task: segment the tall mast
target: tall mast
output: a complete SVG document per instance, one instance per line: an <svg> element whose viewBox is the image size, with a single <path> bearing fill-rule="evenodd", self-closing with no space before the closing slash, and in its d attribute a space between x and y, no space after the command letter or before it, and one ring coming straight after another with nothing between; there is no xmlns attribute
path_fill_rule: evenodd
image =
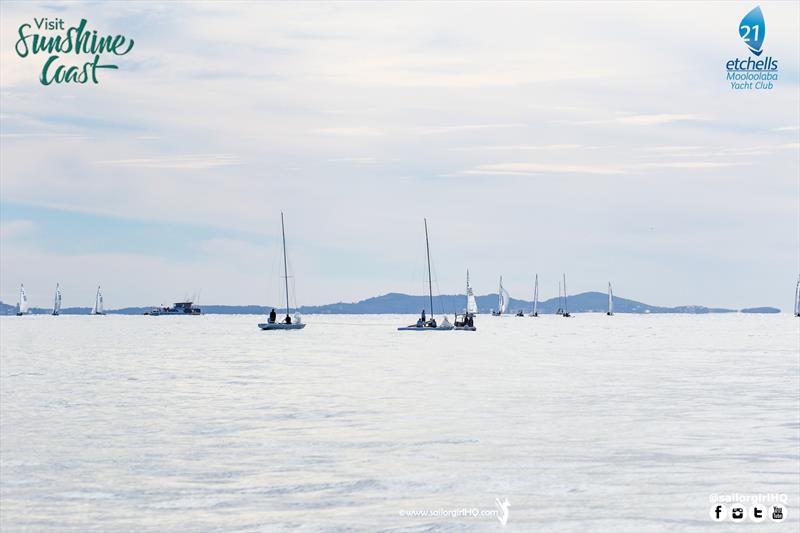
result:
<svg viewBox="0 0 800 533"><path fill-rule="evenodd" d="M565 315L567 312L567 291L566 286L565 275L566 274L562 273L563 279L564 299L564 309Z"/></svg>
<svg viewBox="0 0 800 533"><path fill-rule="evenodd" d="M561 287L561 280L558 280L558 305L559 309L563 312L562 290Z"/></svg>
<svg viewBox="0 0 800 533"><path fill-rule="evenodd" d="M430 255L428 233L427 225L427 221L428 220L424 219L425 228L426 244L426 249L427 263L429 279L429 289L430 309L431 317L433 317L434 313L432 297L432 282L430 260Z"/></svg>
<svg viewBox="0 0 800 533"><path fill-rule="evenodd" d="M282 243L283 245L284 272L284 276L286 299L286 315L289 316L289 303L288 280L288 271L286 255L285 237L284 218L283 212L281 212Z"/></svg>
<svg viewBox="0 0 800 533"><path fill-rule="evenodd" d="M538 274L536 274L535 277L534 301L533 306L533 312L534 316L537 312L538 296Z"/></svg>
<svg viewBox="0 0 800 533"><path fill-rule="evenodd" d="M465 298L466 302L465 311L465 315L469 315L469 271L467 268L466 277L466 291Z"/></svg>

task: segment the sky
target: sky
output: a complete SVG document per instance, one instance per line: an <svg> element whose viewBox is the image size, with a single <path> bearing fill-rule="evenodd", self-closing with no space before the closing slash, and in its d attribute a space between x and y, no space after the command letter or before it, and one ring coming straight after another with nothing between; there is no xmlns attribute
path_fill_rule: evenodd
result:
<svg viewBox="0 0 800 533"><path fill-rule="evenodd" d="M96 285L102 284L107 308L168 303L194 294L203 304L273 304L280 293L280 212L285 212L288 248L298 304L356 301L388 292L424 293L424 216L428 221L437 292L462 293L467 267L477 294L496 292L499 275L513 297L530 299L537 272L543 299L556 296L558 278L566 272L569 292L602 291L612 281L616 295L657 305L774 306L790 311L800 266L800 5L796 2L442 3L2 2L0 12L0 300L14 304L23 282L32 306L50 306L55 283L61 284L65 306L92 306ZM119 69L99 72L99 84L40 85L42 54L20 58L15 52L18 27L36 17L63 18L67 28L86 18L90 29L135 39L131 53L115 58ZM728 59L753 57L737 33L741 18L759 4L765 17L764 55L779 60L779 79L772 90L734 91L724 76Z"/></svg>

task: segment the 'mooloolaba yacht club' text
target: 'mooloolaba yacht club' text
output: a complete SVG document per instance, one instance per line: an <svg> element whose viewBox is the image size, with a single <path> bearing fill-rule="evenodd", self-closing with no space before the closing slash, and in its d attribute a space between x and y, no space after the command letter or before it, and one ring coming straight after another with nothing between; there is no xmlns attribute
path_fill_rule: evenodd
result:
<svg viewBox="0 0 800 533"><path fill-rule="evenodd" d="M727 61L726 66L726 78L730 85L732 90L770 90L774 89L779 76L778 71L778 60L770 56L763 59L754 60L753 58L749 57L745 59L738 58Z"/></svg>

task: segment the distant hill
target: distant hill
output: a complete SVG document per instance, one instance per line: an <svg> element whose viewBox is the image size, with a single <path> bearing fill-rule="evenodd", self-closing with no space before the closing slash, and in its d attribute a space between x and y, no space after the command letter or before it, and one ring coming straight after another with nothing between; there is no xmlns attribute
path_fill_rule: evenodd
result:
<svg viewBox="0 0 800 533"><path fill-rule="evenodd" d="M317 306L304 306L299 309L302 314L418 314L423 308L430 313L428 296L417 296L398 293L389 293L384 295L370 298L354 303L336 303ZM712 308L693 305L673 307L654 306L637 301L614 296L614 312L619 313L681 313L696 314L737 312L737 310L724 308ZM570 312L580 313L591 312L606 312L607 294L600 292L586 292L568 297L567 307ZM252 314L263 315L269 313L271 307L254 305L239 306L227 305L200 305L205 314ZM462 312L465 306L465 295L444 295L433 299L436 314ZM480 313L487 313L497 306L497 293L476 297ZM522 309L527 315L532 309L532 302L511 298L508 313L514 313ZM554 314L558 307L558 298L554 298L539 302L538 311L543 314ZM151 307L130 307L106 311L110 314L141 315ZM740 310L744 313L780 313L779 309L771 307L756 307ZM62 315L89 314L91 309L87 307L62 308ZM17 307L0 302L0 314L14 314ZM49 314L51 309L31 308L31 314Z"/></svg>
<svg viewBox="0 0 800 533"><path fill-rule="evenodd" d="M742 313L763 313L767 314L780 313L780 309L772 307L756 307L754 308L747 308L739 310Z"/></svg>
<svg viewBox="0 0 800 533"><path fill-rule="evenodd" d="M395 292L354 303L341 303L318 306L309 306L301 308L301 312L316 314L369 314L376 313L415 314L430 307L428 296L414 296L396 293ZM698 306L662 307L654 306L623 298L614 297L614 311L620 313L714 313L737 312L733 309L713 308ZM607 307L607 294L599 292L587 292L567 297L567 307L570 312L605 312ZM465 306L465 295L444 295L434 298L435 312L451 314L455 312L462 312ZM497 293L475 297L480 313L487 313L497 308L498 298ZM532 301L510 298L508 313L515 313L522 309L526 314L532 312ZM541 314L554 314L559 307L557 297L539 302L538 309Z"/></svg>

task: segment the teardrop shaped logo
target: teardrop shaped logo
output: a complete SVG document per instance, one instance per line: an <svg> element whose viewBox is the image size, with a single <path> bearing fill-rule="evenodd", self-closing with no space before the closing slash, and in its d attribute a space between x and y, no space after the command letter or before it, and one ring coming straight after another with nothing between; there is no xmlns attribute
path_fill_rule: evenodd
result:
<svg viewBox="0 0 800 533"><path fill-rule="evenodd" d="M757 6L745 15L745 17L740 21L739 32L740 36L752 53L757 56L761 56L765 32L765 24L763 15L761 9Z"/></svg>

